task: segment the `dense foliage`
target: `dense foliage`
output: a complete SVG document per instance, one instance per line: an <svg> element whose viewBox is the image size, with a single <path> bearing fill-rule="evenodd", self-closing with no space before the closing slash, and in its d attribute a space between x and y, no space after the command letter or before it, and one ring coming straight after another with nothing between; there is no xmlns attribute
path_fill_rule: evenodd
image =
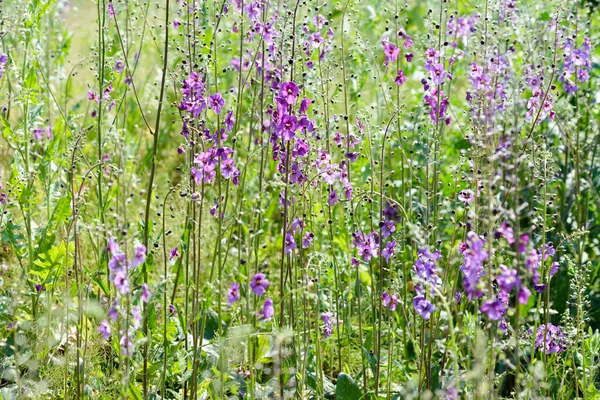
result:
<svg viewBox="0 0 600 400"><path fill-rule="evenodd" d="M3 0L1 8L0 57L0 399L255 399L600 398L600 104L600 14L594 1L467 0L453 1L179 0Z"/></svg>

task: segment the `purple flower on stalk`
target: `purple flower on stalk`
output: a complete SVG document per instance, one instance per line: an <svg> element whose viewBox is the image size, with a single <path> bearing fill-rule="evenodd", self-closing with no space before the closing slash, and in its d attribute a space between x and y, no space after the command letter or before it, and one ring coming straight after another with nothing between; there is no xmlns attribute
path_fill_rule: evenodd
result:
<svg viewBox="0 0 600 400"><path fill-rule="evenodd" d="M225 101L220 93L216 93L208 97L208 102L209 108L211 108L216 114L220 114L220 113L222 109L225 105Z"/></svg>
<svg viewBox="0 0 600 400"><path fill-rule="evenodd" d="M442 64L438 63L438 64L434 65L432 69L431 70L431 76L434 84L437 85L442 85L446 76L446 73Z"/></svg>
<svg viewBox="0 0 600 400"><path fill-rule="evenodd" d="M280 87L279 93L280 97L284 99L287 104L290 105L294 104L298 98L299 90L298 86L293 82L284 82Z"/></svg>
<svg viewBox="0 0 600 400"><path fill-rule="evenodd" d="M291 252L291 251L297 247L295 242L294 237L292 232L287 232L285 236L285 246L284 246L286 254Z"/></svg>
<svg viewBox="0 0 600 400"><path fill-rule="evenodd" d="M405 82L407 79L405 75L403 70L398 70L397 75L395 79L395 83L399 86L402 86Z"/></svg>
<svg viewBox="0 0 600 400"><path fill-rule="evenodd" d="M120 294L124 295L128 293L130 288L129 287L129 283L126 276L125 272L126 271L120 270L115 273L113 283L117 289L118 289Z"/></svg>
<svg viewBox="0 0 600 400"><path fill-rule="evenodd" d="M230 307L236 302L240 299L239 287L240 287L239 283L235 282L232 282L231 285L230 289L228 291L228 306Z"/></svg>
<svg viewBox="0 0 600 400"><path fill-rule="evenodd" d="M382 296L382 305L385 307L390 309L390 311L394 311L396 309L397 305L398 298L397 295L391 295L386 292L383 292L381 298Z"/></svg>
<svg viewBox="0 0 600 400"><path fill-rule="evenodd" d="M515 241L514 236L514 232L512 228L504 221L501 225L496 231L496 235L498 239L501 235L502 236L506 239L508 243L512 245Z"/></svg>
<svg viewBox="0 0 600 400"><path fill-rule="evenodd" d="M488 300L480 307L481 312L486 313L489 319L496 321L501 318L506 312L506 308L502 302L497 299L492 300Z"/></svg>
<svg viewBox="0 0 600 400"><path fill-rule="evenodd" d="M138 245L135 250L134 256L132 264L132 267L135 268L140 265L143 264L146 259L146 247L143 245Z"/></svg>
<svg viewBox="0 0 600 400"><path fill-rule="evenodd" d="M133 325L135 329L139 329L141 325L141 318L142 320L141 310L140 306L134 306L132 310L133 321Z"/></svg>
<svg viewBox="0 0 600 400"><path fill-rule="evenodd" d="M272 298L267 298L265 301L261 315L263 319L268 320L270 320L274 315L274 310Z"/></svg>
<svg viewBox="0 0 600 400"><path fill-rule="evenodd" d="M425 320L429 320L430 316L435 310L435 306L424 297L423 295L413 297L413 304L415 311Z"/></svg>
<svg viewBox="0 0 600 400"><path fill-rule="evenodd" d="M313 240L314 234L310 232L307 232L303 238L302 241L302 248L305 249L309 247L312 244Z"/></svg>
<svg viewBox="0 0 600 400"><path fill-rule="evenodd" d="M542 324L538 328L536 332L535 345L535 350L540 349L547 354L556 353L560 353L566 349L567 342L567 338L562 331L562 327L549 324L548 325ZM527 332L528 337L532 335L532 327Z"/></svg>
<svg viewBox="0 0 600 400"><path fill-rule="evenodd" d="M481 297L483 293L479 286L480 286L480 281L485 273L483 269L483 263L488 257L488 253L484 250L485 240L480 237L474 232L467 232L467 239L466 243L461 243L460 248L464 257L464 261L460 268L464 276L463 284L468 295L469 299L477 299Z"/></svg>
<svg viewBox="0 0 600 400"><path fill-rule="evenodd" d="M385 238L390 237L393 232L395 232L396 229L394 220L389 220L385 221L382 227L382 236Z"/></svg>
<svg viewBox="0 0 600 400"><path fill-rule="evenodd" d="M108 13L109 17L114 18L115 16L115 12L114 7L112 3L113 2L109 2L109 4L107 6L107 15Z"/></svg>
<svg viewBox="0 0 600 400"><path fill-rule="evenodd" d="M461 191L458 196L458 200L462 202L465 206L471 203L474 199L474 192L471 190L467 189Z"/></svg>
<svg viewBox="0 0 600 400"><path fill-rule="evenodd" d="M382 250L382 257L389 263L390 258L394 256L395 252L395 248L396 242L394 239L393 241L389 241L386 243L386 247Z"/></svg>
<svg viewBox="0 0 600 400"><path fill-rule="evenodd" d="M104 340L106 340L110 337L112 332L109 324L107 320L103 320L100 324L97 330L102 336Z"/></svg>
<svg viewBox="0 0 600 400"><path fill-rule="evenodd" d="M250 285L252 289L257 296L260 296L265 293L266 290L269 286L269 282L266 278L265 274L260 273L256 273L258 274L255 274L252 281Z"/></svg>
<svg viewBox="0 0 600 400"><path fill-rule="evenodd" d="M173 260L173 258L180 256L179 252L178 251L178 246L177 246L170 250L169 261Z"/></svg>
<svg viewBox="0 0 600 400"><path fill-rule="evenodd" d="M43 284L35 284L35 288L38 293L43 292L41 291L46 291L46 286Z"/></svg>
<svg viewBox="0 0 600 400"><path fill-rule="evenodd" d="M129 357L133 355L134 347L132 335L130 332L126 331L122 331L121 334L120 342L121 350L121 354L124 356Z"/></svg>
<svg viewBox="0 0 600 400"><path fill-rule="evenodd" d="M115 321L117 320L119 315L118 308L118 297L113 303L109 309L107 314L111 320Z"/></svg>
<svg viewBox="0 0 600 400"><path fill-rule="evenodd" d="M120 59L116 61L114 66L113 69L115 71L119 73L120 74L122 73L124 68L124 64L122 60L121 61Z"/></svg>
<svg viewBox="0 0 600 400"><path fill-rule="evenodd" d="M332 322L333 313L331 312L326 312L321 315L322 322L324 323L324 331L323 331L325 338L329 338L332 334L333 333Z"/></svg>
<svg viewBox="0 0 600 400"><path fill-rule="evenodd" d="M332 190L329 195L328 198L328 202L329 206L334 206L339 200L337 196L336 190Z"/></svg>
<svg viewBox="0 0 600 400"><path fill-rule="evenodd" d="M140 296L140 298L144 303L148 303L150 298L151 294L146 283L143 283L142 286L142 292Z"/></svg>
<svg viewBox="0 0 600 400"><path fill-rule="evenodd" d="M295 132L297 129L297 117L286 114L283 116L279 125L279 130L282 137L286 140L290 140L295 137Z"/></svg>

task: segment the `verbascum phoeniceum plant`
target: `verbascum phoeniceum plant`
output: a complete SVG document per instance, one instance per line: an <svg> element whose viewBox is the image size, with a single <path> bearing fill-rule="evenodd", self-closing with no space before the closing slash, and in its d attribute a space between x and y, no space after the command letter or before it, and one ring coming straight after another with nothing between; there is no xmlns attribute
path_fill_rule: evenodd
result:
<svg viewBox="0 0 600 400"><path fill-rule="evenodd" d="M600 395L600 15L598 1L468 0L464 1L168 0L3 0L0 9L0 399L501 399L597 399Z"/></svg>

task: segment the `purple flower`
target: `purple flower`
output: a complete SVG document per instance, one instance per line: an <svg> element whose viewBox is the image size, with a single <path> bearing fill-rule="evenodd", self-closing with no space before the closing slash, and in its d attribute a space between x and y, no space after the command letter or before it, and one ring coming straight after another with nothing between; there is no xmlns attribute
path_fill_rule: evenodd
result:
<svg viewBox="0 0 600 400"><path fill-rule="evenodd" d="M113 69L115 71L119 73L120 74L122 73L124 68L124 64L122 60L121 61L120 59L116 61L114 66Z"/></svg>
<svg viewBox="0 0 600 400"><path fill-rule="evenodd" d="M431 71L431 76L434 84L437 85L442 85L446 76L446 73L442 64L438 63L439 64L434 65Z"/></svg>
<svg viewBox="0 0 600 400"><path fill-rule="evenodd" d="M310 232L307 232L303 238L302 241L302 248L305 249L309 247L312 244L313 240L314 234Z"/></svg>
<svg viewBox="0 0 600 400"><path fill-rule="evenodd" d="M132 310L133 321L133 325L135 329L139 329L141 325L142 316L141 314L141 310L140 306L134 306Z"/></svg>
<svg viewBox="0 0 600 400"><path fill-rule="evenodd" d="M395 82L398 86L402 86L407 79L405 75L403 70L398 70L397 75L395 79Z"/></svg>
<svg viewBox="0 0 600 400"><path fill-rule="evenodd" d="M286 140L290 140L295 137L295 132L297 129L297 117L286 114L284 114L279 125L279 131L282 137Z"/></svg>
<svg viewBox="0 0 600 400"><path fill-rule="evenodd" d="M482 305L480 309L482 313L486 313L489 319L496 321L501 318L505 313L506 309L503 303L500 300L496 299L494 300L488 300Z"/></svg>
<svg viewBox="0 0 600 400"><path fill-rule="evenodd" d="M496 280L502 291L506 293L510 293L513 287L520 287L521 283L519 278L515 269L510 269L505 265L500 265L501 273L496 279Z"/></svg>
<svg viewBox="0 0 600 400"><path fill-rule="evenodd" d="M231 285L230 289L228 291L228 306L230 307L236 302L240 299L239 287L240 287L239 283L235 282L232 282Z"/></svg>
<svg viewBox="0 0 600 400"><path fill-rule="evenodd" d="M501 225L496 231L497 238L498 237L503 236L511 246L515 242L513 229L504 221Z"/></svg>
<svg viewBox="0 0 600 400"><path fill-rule="evenodd" d="M115 300L111 306L108 311L108 315L111 320L115 321L117 320L119 315L118 308L118 299L115 299Z"/></svg>
<svg viewBox="0 0 600 400"><path fill-rule="evenodd" d="M332 322L333 313L329 312L326 312L321 315L322 322L324 323L324 334L325 338L329 338L332 334L333 333Z"/></svg>
<svg viewBox="0 0 600 400"><path fill-rule="evenodd" d="M107 340L111 335L111 329L107 320L103 320L100 324L97 330L102 336L104 340Z"/></svg>
<svg viewBox="0 0 600 400"><path fill-rule="evenodd" d="M535 351L539 348L547 354L556 353L560 353L566 349L567 339L563 332L561 326L555 326L551 324L547 326L543 324L537 328L535 342ZM528 336L532 336L532 330L530 327L527 332Z"/></svg>
<svg viewBox="0 0 600 400"><path fill-rule="evenodd" d="M274 315L274 310L272 298L267 298L265 301L261 315L263 319L268 320L270 320Z"/></svg>
<svg viewBox="0 0 600 400"><path fill-rule="evenodd" d="M38 293L44 291L46 291L46 286L43 284L35 284L35 288Z"/></svg>
<svg viewBox="0 0 600 400"><path fill-rule="evenodd" d="M132 267L135 268L140 265L143 264L146 259L146 247L142 245L138 245L135 250L133 261L132 263Z"/></svg>
<svg viewBox="0 0 600 400"><path fill-rule="evenodd" d="M257 296L260 296L265 293L266 290L269 286L269 282L266 278L265 274L260 273L256 273L258 274L255 274L252 281L250 285L252 289Z"/></svg>
<svg viewBox="0 0 600 400"><path fill-rule="evenodd" d="M287 104L290 105L294 104L298 98L299 90L298 86L293 82L284 82L280 87L279 93L280 97L284 99Z"/></svg>
<svg viewBox="0 0 600 400"><path fill-rule="evenodd" d="M386 243L386 247L382 250L382 257L389 263L390 258L394 256L395 252L395 248L396 242L394 239L393 241L389 241Z"/></svg>
<svg viewBox="0 0 600 400"><path fill-rule="evenodd" d="M285 252L286 254L291 252L292 250L296 248L296 245L293 234L292 232L287 232L285 236L285 242L284 246Z"/></svg>
<svg viewBox="0 0 600 400"><path fill-rule="evenodd" d="M386 220L382 227L382 236L385 238L390 237L393 232L395 232L396 229L394 220Z"/></svg>
<svg viewBox="0 0 600 400"><path fill-rule="evenodd" d="M339 200L338 201L336 190L332 190L329 195L328 198L328 202L329 206L334 206Z"/></svg>
<svg viewBox="0 0 600 400"><path fill-rule="evenodd" d="M397 305L398 298L397 295L391 295L386 292L383 292L381 298L382 296L382 305L385 307L390 309L390 311L394 311L396 309Z"/></svg>
<svg viewBox="0 0 600 400"><path fill-rule="evenodd" d="M132 335L130 332L126 331L122 331L121 334L120 342L121 350L121 354L124 356L129 357L133 355L134 347Z"/></svg>
<svg viewBox="0 0 600 400"><path fill-rule="evenodd" d="M208 97L208 105L216 114L220 114L220 113L222 109L225 105L225 101L220 93L216 93Z"/></svg>
<svg viewBox="0 0 600 400"><path fill-rule="evenodd" d="M126 276L125 272L121 270L120 270L115 273L113 283L117 289L118 289L120 294L124 295L128 293L129 291L129 283Z"/></svg>
<svg viewBox="0 0 600 400"><path fill-rule="evenodd" d="M140 296L140 298L144 303L148 303L150 298L151 294L146 283L143 283L142 286L142 292Z"/></svg>
<svg viewBox="0 0 600 400"><path fill-rule="evenodd" d="M413 299L413 305L415 310L423 319L428 320L431 314L435 309L434 305L428 301L425 297L421 295L422 296L415 296Z"/></svg>
<svg viewBox="0 0 600 400"><path fill-rule="evenodd" d="M472 190L466 189L468 190L463 190L459 193L458 198L458 200L462 202L465 206L471 203L474 199L474 193Z"/></svg>
<svg viewBox="0 0 600 400"><path fill-rule="evenodd" d="M477 299L481 297L483 293L479 286L481 278L484 276L483 263L488 257L488 253L484 249L485 241L474 232L467 232L467 243L461 243L461 251L464 257L464 261L460 268L464 276L463 284L468 295L469 299Z"/></svg>
<svg viewBox="0 0 600 400"><path fill-rule="evenodd" d="M109 17L114 18L115 16L115 12L114 7L112 3L113 2L109 2L109 4L107 6L107 15L108 13Z"/></svg>
<svg viewBox="0 0 600 400"><path fill-rule="evenodd" d="M177 246L170 250L169 261L174 260L172 259L181 255L178 252L178 246Z"/></svg>

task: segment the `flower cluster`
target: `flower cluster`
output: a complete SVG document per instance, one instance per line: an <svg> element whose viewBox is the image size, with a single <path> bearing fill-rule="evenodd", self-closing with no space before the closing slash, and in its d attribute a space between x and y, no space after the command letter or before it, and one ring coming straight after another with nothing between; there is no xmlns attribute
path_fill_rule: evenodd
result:
<svg viewBox="0 0 600 400"><path fill-rule="evenodd" d="M142 245L137 245L134 250L133 259L128 260L126 254L120 250L119 244L111 237L108 242L108 251L111 256L108 265L110 272L109 278L117 290L120 296L128 296L130 292L129 273L136 268L144 263L146 259L146 247ZM121 354L130 357L134 351L133 331L140 328L142 319L141 307L137 305L132 308L132 325L120 330L120 336ZM115 323L120 315L119 307L120 301L118 295L108 311L109 318ZM106 341L111 336L112 332L109 320L103 320L98 327L98 331ZM140 288L139 293L140 302L149 303L151 295L148 286L145 282Z"/></svg>
<svg viewBox="0 0 600 400"><path fill-rule="evenodd" d="M567 37L563 46L564 54L564 65L562 73L559 77L559 81L562 82L567 93L572 94L578 90L577 81L584 83L589 79L592 62L591 57L591 40L587 37L585 38L581 48L576 48L574 41L571 37Z"/></svg>
<svg viewBox="0 0 600 400"><path fill-rule="evenodd" d="M447 27L447 35L454 38L452 45L453 47L457 47L457 39L462 41L462 43L466 45L469 36L476 32L476 28L475 27L480 17L476 14L471 16L465 17L458 17L457 19L453 13L448 20Z"/></svg>
<svg viewBox="0 0 600 400"><path fill-rule="evenodd" d="M434 296L435 290L441 287L441 280L437 274L435 262L441 257L439 249L432 253L427 249L423 248L418 251L418 257L413 267L415 285L414 286L416 295L413 299L413 306L415 310L423 319L428 320L431 314L435 311L435 307L428 297ZM430 289L428 292L426 289Z"/></svg>
<svg viewBox="0 0 600 400"><path fill-rule="evenodd" d="M488 253L484 250L485 240L472 231L467 233L466 242L460 242L459 249L465 258L460 268L464 276L463 285L468 296L469 300L480 298L483 294L481 286L481 279L485 274L483 267L483 263L488 257Z"/></svg>
<svg viewBox="0 0 600 400"><path fill-rule="evenodd" d="M567 336L564 334L560 325L556 326L549 323L547 326L543 324L537 328L535 338L535 350L541 349L540 350L547 354L563 352L566 348L567 342ZM527 330L527 337L532 337L533 333L532 327Z"/></svg>
<svg viewBox="0 0 600 400"><path fill-rule="evenodd" d="M4 53L0 55L0 78L2 78L3 77L6 66L8 59L8 58L7 54Z"/></svg>
<svg viewBox="0 0 600 400"><path fill-rule="evenodd" d="M451 75L445 70L443 65L440 60L440 56L439 52L432 48L425 51L426 59L425 69L430 73L430 79L434 85L430 85L427 79L422 79L421 83L423 84L425 94L424 98L426 103L430 109L430 117L435 125L440 121L444 121L449 126L451 117L446 115L446 111L449 104L449 101L441 87L446 79L452 80Z"/></svg>

